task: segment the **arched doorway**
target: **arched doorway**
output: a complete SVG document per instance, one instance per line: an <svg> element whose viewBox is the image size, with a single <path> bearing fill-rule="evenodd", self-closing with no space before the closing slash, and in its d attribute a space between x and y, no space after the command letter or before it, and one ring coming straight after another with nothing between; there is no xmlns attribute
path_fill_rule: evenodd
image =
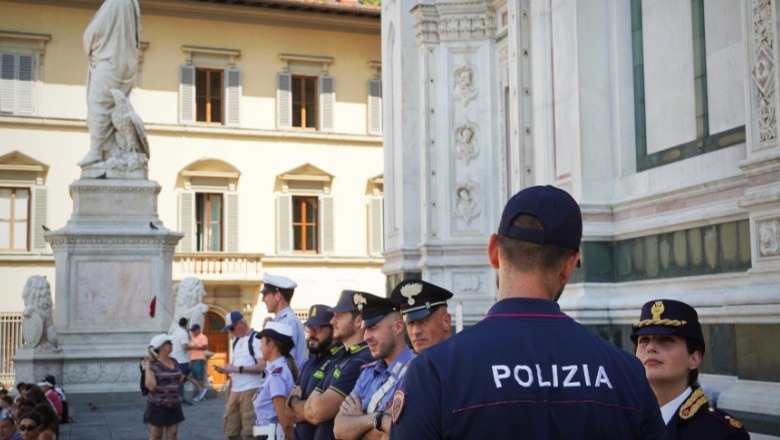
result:
<svg viewBox="0 0 780 440"><path fill-rule="evenodd" d="M207 336L209 343L209 350L215 353L207 360L207 373L215 390L220 390L223 385L227 380L227 375L216 372L214 365L222 367L226 365L228 360L228 334L221 331L225 324L224 318L216 313L209 311L205 316L203 333Z"/></svg>

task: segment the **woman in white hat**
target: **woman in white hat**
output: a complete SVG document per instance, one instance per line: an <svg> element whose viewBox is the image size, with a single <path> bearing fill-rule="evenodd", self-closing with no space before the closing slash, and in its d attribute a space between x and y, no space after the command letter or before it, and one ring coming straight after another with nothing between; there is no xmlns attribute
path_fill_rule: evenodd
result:
<svg viewBox="0 0 780 440"><path fill-rule="evenodd" d="M148 357L140 361L144 376L144 385L148 389L146 409L144 413L143 422L150 425L150 440L161 440L164 432L167 440L177 440L178 424L185 420L181 406L181 400L178 393L178 385L184 380L177 361L170 356L173 347L169 334L160 334L151 339L148 349Z"/></svg>
<svg viewBox="0 0 780 440"><path fill-rule="evenodd" d="M273 440L280 429L284 431L286 438L290 439L294 438L292 421L286 414L284 410L287 397L292 389L298 374L296 364L291 352L294 345L292 334L292 328L287 324L275 322L269 322L263 330L257 333L256 337L261 339L261 350L263 357L266 361L265 380L259 389L254 401L255 415L255 438Z"/></svg>

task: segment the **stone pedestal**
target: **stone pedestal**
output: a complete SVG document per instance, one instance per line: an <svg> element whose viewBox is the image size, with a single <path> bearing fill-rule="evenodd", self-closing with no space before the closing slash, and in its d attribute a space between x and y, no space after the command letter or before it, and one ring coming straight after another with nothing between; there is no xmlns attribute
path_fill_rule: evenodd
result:
<svg viewBox="0 0 780 440"><path fill-rule="evenodd" d="M157 216L157 198L161 186L150 180L80 179L71 184L70 191L74 204L73 214L65 227L44 235L54 251L56 270L55 303L55 322L61 354L61 379L70 394L117 393L138 390L138 360L145 355L148 342L154 334L166 331L173 310L171 302L172 263L174 248L184 234L165 229ZM38 360L49 360L36 354L31 357L33 371L40 376ZM150 317L150 303L156 296L156 315Z"/></svg>
<svg viewBox="0 0 780 440"><path fill-rule="evenodd" d="M17 382L32 383L37 383L41 381L43 377L49 374L53 375L57 378L61 378L63 370L63 360L64 356L61 350L20 348L15 352L14 359L14 368Z"/></svg>

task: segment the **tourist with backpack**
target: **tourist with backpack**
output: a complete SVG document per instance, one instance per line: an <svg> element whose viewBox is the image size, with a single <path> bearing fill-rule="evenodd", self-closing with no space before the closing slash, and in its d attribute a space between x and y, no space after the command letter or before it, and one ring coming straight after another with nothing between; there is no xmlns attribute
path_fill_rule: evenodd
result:
<svg viewBox="0 0 780 440"><path fill-rule="evenodd" d="M234 337L232 358L231 362L223 367L214 366L215 370L230 376L230 384L228 388L223 422L223 427L226 437L231 440L241 440L242 432L246 438L252 438L255 415L253 399L262 382L261 375L265 369L265 365L260 348L260 339L256 338L256 332L250 327L242 313L238 311L232 311L225 315L225 325L223 331L232 333Z"/></svg>

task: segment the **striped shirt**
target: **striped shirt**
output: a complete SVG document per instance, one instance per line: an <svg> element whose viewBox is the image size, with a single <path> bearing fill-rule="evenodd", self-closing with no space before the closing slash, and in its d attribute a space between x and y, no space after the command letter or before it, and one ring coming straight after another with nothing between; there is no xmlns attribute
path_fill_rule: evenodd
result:
<svg viewBox="0 0 780 440"><path fill-rule="evenodd" d="M156 359L150 363L149 368L155 376L157 384L156 388L148 393L147 398L148 402L155 405L168 408L174 408L181 405L181 401L178 392L179 381L182 375L178 363L175 359L171 358L174 364L172 369L167 367L163 363Z"/></svg>

